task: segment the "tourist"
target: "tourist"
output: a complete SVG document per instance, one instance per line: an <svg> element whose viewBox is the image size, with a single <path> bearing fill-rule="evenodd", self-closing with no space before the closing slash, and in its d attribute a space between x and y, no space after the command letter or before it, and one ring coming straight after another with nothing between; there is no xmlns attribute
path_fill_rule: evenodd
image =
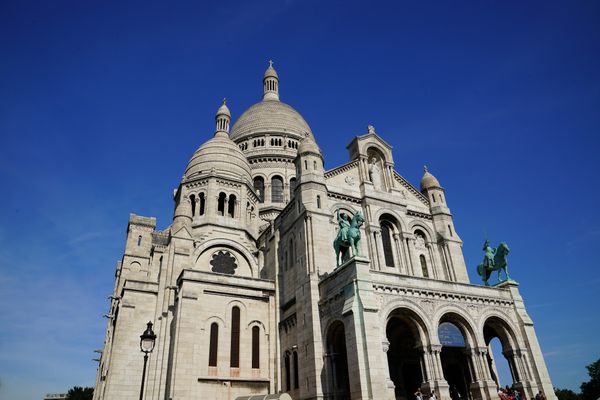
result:
<svg viewBox="0 0 600 400"><path fill-rule="evenodd" d="M419 387L415 393L414 392L415 400L423 400L423 396L420 390L420 389Z"/></svg>
<svg viewBox="0 0 600 400"><path fill-rule="evenodd" d="M437 396L436 396L434 391L432 390L429 397L429 400L437 400Z"/></svg>

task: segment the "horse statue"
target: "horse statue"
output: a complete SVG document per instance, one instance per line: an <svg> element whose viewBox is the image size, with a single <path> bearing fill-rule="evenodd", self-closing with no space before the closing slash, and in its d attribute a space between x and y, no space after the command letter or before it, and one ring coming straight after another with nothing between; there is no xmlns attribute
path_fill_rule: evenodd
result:
<svg viewBox="0 0 600 400"><path fill-rule="evenodd" d="M361 236L360 232L360 228L364 221L364 217L361 211L358 211L351 219L346 213L340 213L339 208L337 211L337 217L340 228L333 244L336 256L336 265L338 266L350 259L350 249L352 249L352 256L356 256L360 255L359 250L359 244ZM342 257L340 262L340 253Z"/></svg>
<svg viewBox="0 0 600 400"><path fill-rule="evenodd" d="M483 249L485 253L483 262L477 266L477 272L482 278L486 286L490 286L488 281L493 271L498 271L498 282L503 282L510 279L507 268L508 265L507 260L507 255L509 254L510 250L508 246L505 242L501 242L497 248L490 247L490 242L486 239ZM503 270L505 274L505 279L501 280L501 273Z"/></svg>

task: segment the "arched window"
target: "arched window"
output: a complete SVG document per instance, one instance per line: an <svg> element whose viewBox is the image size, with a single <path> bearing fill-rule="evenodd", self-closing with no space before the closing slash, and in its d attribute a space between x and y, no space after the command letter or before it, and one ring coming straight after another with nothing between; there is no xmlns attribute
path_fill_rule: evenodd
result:
<svg viewBox="0 0 600 400"><path fill-rule="evenodd" d="M308 169L308 164L307 160L304 160L305 171L306 170Z"/></svg>
<svg viewBox="0 0 600 400"><path fill-rule="evenodd" d="M394 267L394 263L392 243L393 243L392 239L392 235L393 229L388 222L385 221L381 223L381 236L384 254L385 265L389 267Z"/></svg>
<svg viewBox="0 0 600 400"><path fill-rule="evenodd" d="M317 168L317 161L315 161L317 160L313 161L313 168L316 172Z"/></svg>
<svg viewBox="0 0 600 400"><path fill-rule="evenodd" d="M199 196L199 215L204 215L205 211L205 195L204 193L200 193Z"/></svg>
<svg viewBox="0 0 600 400"><path fill-rule="evenodd" d="M286 353L284 357L285 378L285 390L288 391L291 389L291 379L290 362L290 358L289 353Z"/></svg>
<svg viewBox="0 0 600 400"><path fill-rule="evenodd" d="M211 323L210 333L209 356L209 367L217 367L218 351L218 323Z"/></svg>
<svg viewBox="0 0 600 400"><path fill-rule="evenodd" d="M258 369L260 366L260 329L257 325L252 328L252 368Z"/></svg>
<svg viewBox="0 0 600 400"><path fill-rule="evenodd" d="M239 368L239 352L240 330L240 311L239 307L235 306L232 308L231 337L231 343L230 366L232 368Z"/></svg>
<svg viewBox="0 0 600 400"><path fill-rule="evenodd" d="M453 236L453 232L450 224L446 225L448 226L449 235L452 237Z"/></svg>
<svg viewBox="0 0 600 400"><path fill-rule="evenodd" d="M274 203L279 203L283 202L283 179L279 176L274 176L271 180L271 202Z"/></svg>
<svg viewBox="0 0 600 400"><path fill-rule="evenodd" d="M254 180L254 188L258 196L260 204L264 202L264 179L261 177L255 177Z"/></svg>
<svg viewBox="0 0 600 400"><path fill-rule="evenodd" d="M218 203L218 210L217 210L219 215L224 216L225 210L225 204L227 196L226 195L223 191L219 194Z"/></svg>
<svg viewBox="0 0 600 400"><path fill-rule="evenodd" d="M320 210L321 206L321 199L320 195L317 195L316 199L317 203L317 208L319 208Z"/></svg>
<svg viewBox="0 0 600 400"><path fill-rule="evenodd" d="M232 194L229 196L228 205L228 213L229 217L235 217L235 210L236 196Z"/></svg>
<svg viewBox="0 0 600 400"><path fill-rule="evenodd" d="M195 216L196 214L196 197L193 193L190 197L191 207L192 212L192 216Z"/></svg>
<svg viewBox="0 0 600 400"><path fill-rule="evenodd" d="M137 246L140 246L141 245L142 237L140 234L138 237L137 244Z"/></svg>
<svg viewBox="0 0 600 400"><path fill-rule="evenodd" d="M422 276L428 278L429 276L429 275L427 267L427 263L424 255L420 255L420 258L419 256L422 272Z"/></svg>
<svg viewBox="0 0 600 400"><path fill-rule="evenodd" d="M298 355L296 351L294 351L293 354L293 358L294 378L294 389L298 389L299 387L299 381L298 362Z"/></svg>
<svg viewBox="0 0 600 400"><path fill-rule="evenodd" d="M289 194L290 199L293 198L295 189L296 187L296 182L297 184L296 178L291 178L290 181L289 186L290 192L290 196Z"/></svg>

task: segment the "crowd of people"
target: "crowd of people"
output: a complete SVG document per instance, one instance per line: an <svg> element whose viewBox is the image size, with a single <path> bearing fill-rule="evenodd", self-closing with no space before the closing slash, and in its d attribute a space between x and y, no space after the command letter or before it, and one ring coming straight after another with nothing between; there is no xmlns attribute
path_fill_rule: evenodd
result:
<svg viewBox="0 0 600 400"><path fill-rule="evenodd" d="M527 400L521 392L515 388L512 388L507 385L504 388L500 387L498 393L501 400ZM430 392L429 397L423 394L420 389L416 389L418 390L414 393L415 400L439 400L434 391ZM452 400L459 400L462 398L456 389L451 387L450 389L450 393ZM535 395L535 400L546 400L546 398L542 391L540 391Z"/></svg>

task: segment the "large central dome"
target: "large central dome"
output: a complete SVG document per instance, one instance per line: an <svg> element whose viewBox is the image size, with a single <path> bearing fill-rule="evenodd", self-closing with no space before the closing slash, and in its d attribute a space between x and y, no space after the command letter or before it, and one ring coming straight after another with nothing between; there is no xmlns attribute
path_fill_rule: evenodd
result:
<svg viewBox="0 0 600 400"><path fill-rule="evenodd" d="M263 97L262 101L253 105L240 116L232 128L231 139L241 145L242 140L252 137L260 136L265 134L270 135L275 134L283 137L300 141L308 136L314 139L312 132L309 126L302 116L292 107L284 103L279 100L279 79L277 73L270 62L263 78Z"/></svg>
<svg viewBox="0 0 600 400"><path fill-rule="evenodd" d="M308 135L312 138L312 132L309 126L302 116L292 107L278 100L264 100L253 105L242 114L235 123L232 129L231 139L237 142L249 136L260 133L278 133L286 135L291 135L300 140Z"/></svg>

